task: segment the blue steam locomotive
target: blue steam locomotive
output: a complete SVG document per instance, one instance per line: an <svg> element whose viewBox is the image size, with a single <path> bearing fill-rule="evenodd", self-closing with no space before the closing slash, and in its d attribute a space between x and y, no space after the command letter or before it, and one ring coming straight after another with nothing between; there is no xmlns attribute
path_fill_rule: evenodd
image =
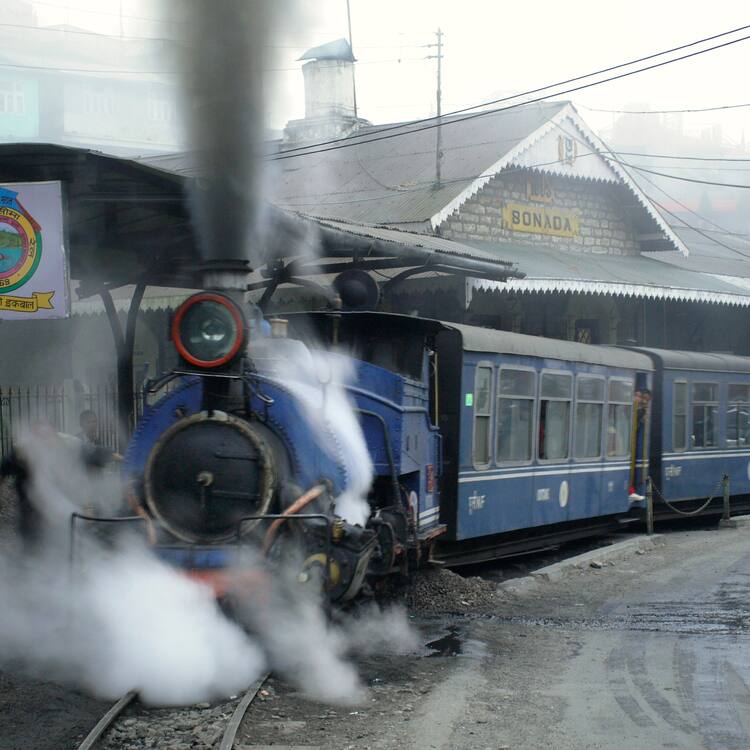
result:
<svg viewBox="0 0 750 750"><path fill-rule="evenodd" d="M426 558L449 563L475 562L607 529L640 518L650 465L658 489L679 504L701 496L710 477L731 473L736 493L750 492L750 360L593 346L385 313L339 311L289 315L270 324L226 293L202 292L185 301L173 317L172 336L181 364L149 388L165 394L144 412L124 461L136 496L160 530L156 546L162 558L211 581L219 592L237 546L249 541L267 557L286 558L295 551L300 580L322 575L331 600L347 600L392 572L411 570ZM331 381L312 356L316 346L347 351L336 358L352 370L343 392L366 443L366 456L356 451L355 437L338 431L336 413L316 427L309 413L325 412ZM365 512L354 516L339 502L359 484L358 494L366 498ZM317 392L315 405L294 383ZM372 464L365 483L361 483L362 463Z"/></svg>

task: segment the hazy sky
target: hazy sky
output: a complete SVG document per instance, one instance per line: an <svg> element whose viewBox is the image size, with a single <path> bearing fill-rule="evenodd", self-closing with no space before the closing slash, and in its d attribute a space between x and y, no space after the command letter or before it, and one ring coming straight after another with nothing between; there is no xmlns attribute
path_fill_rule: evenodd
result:
<svg viewBox="0 0 750 750"><path fill-rule="evenodd" d="M435 50L419 46L434 42L437 27L444 31L444 112L564 79L750 23L748 6L736 0L691 5L681 0L632 0L628 3L586 0L521 2L513 3L496 0L351 0L354 49L358 58L357 79L360 114L376 123L432 115L435 107L435 61L423 59ZM656 109L706 107L750 101L745 81L750 65L750 40L684 62L570 95L589 124L600 131L612 124L613 115L592 112L585 107L620 109L638 103ZM287 68L268 73L269 125L280 129L288 119L304 115L302 78L296 58L308 48L347 34L345 0L297 0L278 22L270 43L268 68ZM151 20L161 17L161 0L47 0L34 4L41 23L68 23L106 33L120 33L121 23L118 14L122 6L124 34L134 36L170 36L171 25ZM749 109L685 116L685 128L692 129L718 122L731 139L738 142L748 123ZM173 5L180 0L163 0Z"/></svg>

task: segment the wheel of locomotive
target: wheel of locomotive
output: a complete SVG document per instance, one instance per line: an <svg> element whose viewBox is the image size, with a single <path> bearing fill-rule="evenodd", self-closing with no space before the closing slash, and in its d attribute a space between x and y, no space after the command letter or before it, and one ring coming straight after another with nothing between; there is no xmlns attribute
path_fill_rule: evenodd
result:
<svg viewBox="0 0 750 750"><path fill-rule="evenodd" d="M192 543L212 543L232 540L240 531L245 535L258 525L258 520L241 521L244 517L268 514L278 480L278 473L273 451L262 431L243 419L220 411L199 413L180 420L166 431L152 449L145 470L145 494L148 507L164 528L181 540Z"/></svg>

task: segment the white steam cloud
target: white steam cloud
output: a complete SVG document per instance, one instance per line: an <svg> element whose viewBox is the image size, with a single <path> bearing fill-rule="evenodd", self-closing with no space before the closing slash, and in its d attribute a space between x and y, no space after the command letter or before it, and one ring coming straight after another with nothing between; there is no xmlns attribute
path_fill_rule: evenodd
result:
<svg viewBox="0 0 750 750"><path fill-rule="evenodd" d="M13 543L0 556L0 669L17 668L83 688L100 697L112 699L134 689L144 702L161 705L182 705L234 695L270 668L318 700L348 704L362 700L364 692L351 656L398 645L400 650L412 650L415 641L403 611L371 612L356 620L341 615L339 624L330 623L321 609L317 592L299 587L294 566L265 577L266 585L239 610L245 628L225 617L207 587L190 579L155 558L138 532L102 537L90 529L79 536L74 567L68 568L67 528L71 511L80 508L80 498L93 498L106 481L82 469L67 444L51 436L34 443L32 497L44 520L45 530L41 553L23 556ZM67 494L74 476L75 494ZM111 485L107 494L117 494Z"/></svg>
<svg viewBox="0 0 750 750"><path fill-rule="evenodd" d="M373 463L352 400L345 387L354 380L354 364L350 358L318 349L309 349L301 342L291 339L273 339L254 342L251 354L260 371L278 380L293 393L301 406L305 418L313 436L332 458L344 464L348 480L345 490L335 501L336 513L350 523L364 526L371 512L367 497L373 477Z"/></svg>

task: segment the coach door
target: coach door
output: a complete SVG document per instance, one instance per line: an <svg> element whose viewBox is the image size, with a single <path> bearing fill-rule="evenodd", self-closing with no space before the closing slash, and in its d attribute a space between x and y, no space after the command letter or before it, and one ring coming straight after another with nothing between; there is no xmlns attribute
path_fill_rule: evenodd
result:
<svg viewBox="0 0 750 750"><path fill-rule="evenodd" d="M574 463L571 472L571 489L568 507L568 520L599 516L602 491L603 473L602 469L603 457L603 431L607 381L604 376L585 373L581 373L576 376L575 389L576 394L573 431L574 435L573 454Z"/></svg>
<svg viewBox="0 0 750 750"><path fill-rule="evenodd" d="M570 469L573 391L573 374L568 371L553 371L543 370L540 377L537 429L537 469L535 473L534 524L541 525L560 522L567 519L570 494Z"/></svg>

